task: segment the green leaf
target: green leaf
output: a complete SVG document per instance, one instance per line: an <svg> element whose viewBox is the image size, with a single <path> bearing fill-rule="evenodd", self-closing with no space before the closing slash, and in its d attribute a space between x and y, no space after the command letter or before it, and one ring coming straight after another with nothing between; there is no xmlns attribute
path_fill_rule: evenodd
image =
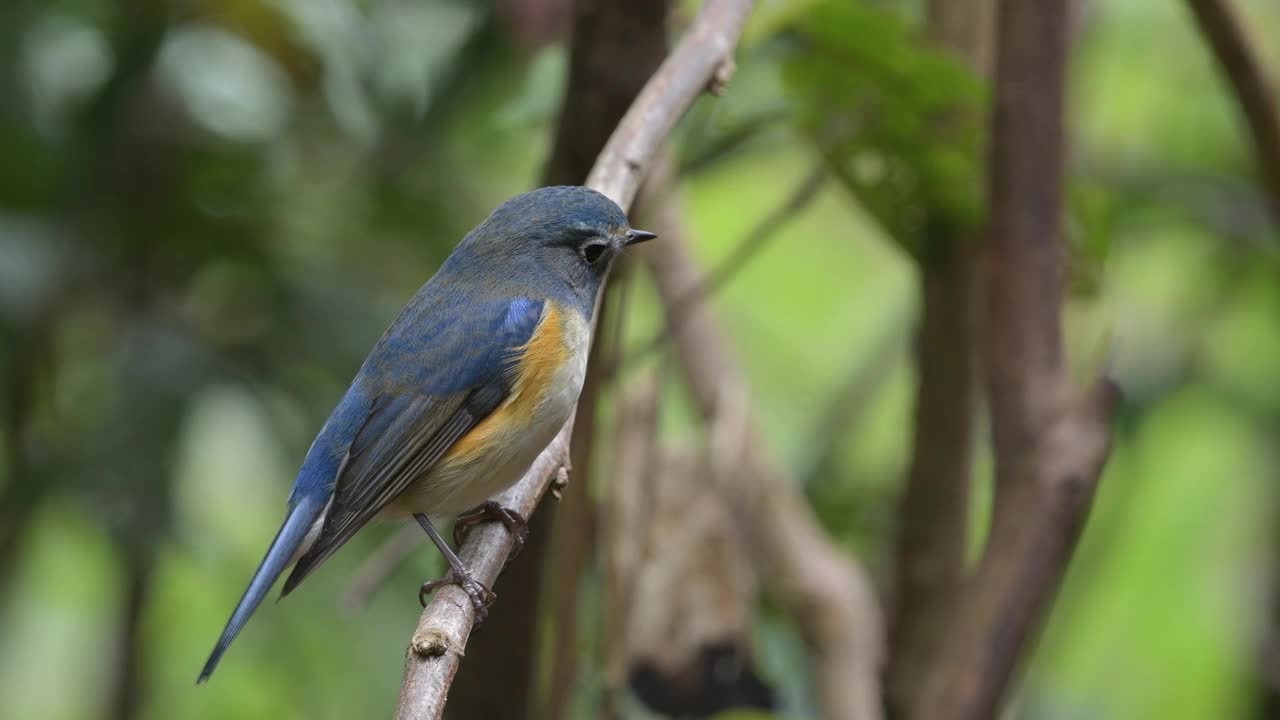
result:
<svg viewBox="0 0 1280 720"><path fill-rule="evenodd" d="M933 241L972 235L981 222L984 208L982 162L982 109L986 91L982 82L961 62L917 37L901 19L888 13L839 0L816 3L810 12L787 27L794 43L782 71L798 129L817 146L838 179L909 253L924 261L936 250Z"/></svg>

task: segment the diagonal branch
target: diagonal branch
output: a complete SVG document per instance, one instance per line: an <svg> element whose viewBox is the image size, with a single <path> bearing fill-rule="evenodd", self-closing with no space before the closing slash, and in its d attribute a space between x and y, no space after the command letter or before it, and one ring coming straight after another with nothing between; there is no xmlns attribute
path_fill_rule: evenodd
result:
<svg viewBox="0 0 1280 720"><path fill-rule="evenodd" d="M705 90L719 95L734 72L733 51L753 4L750 0L707 0L680 43L666 60L625 115L597 160L586 184L608 196L625 209L631 206L643 177L654 161L658 148L690 105Z"/></svg>
<svg viewBox="0 0 1280 720"><path fill-rule="evenodd" d="M707 0L682 40L644 88L611 137L585 184L614 199L624 210L630 207L640 182L663 141L694 100L707 88L717 89L725 83L733 70L733 51L753 5L752 0ZM456 673L475 619L472 605L460 589L450 586L439 591L421 615L406 654L406 666L395 717L401 719L442 717L449 688ZM517 484L497 498L503 504L529 517L552 482L567 482L569 441L575 421L571 418ZM492 585L512 548L512 537L497 524L485 524L471 534L459 555L481 582Z"/></svg>
<svg viewBox="0 0 1280 720"><path fill-rule="evenodd" d="M1229 0L1187 0L1202 31L1206 37L1227 79L1233 87L1254 142L1256 161L1273 210L1280 222L1280 109L1273 86L1269 83L1261 62Z"/></svg>

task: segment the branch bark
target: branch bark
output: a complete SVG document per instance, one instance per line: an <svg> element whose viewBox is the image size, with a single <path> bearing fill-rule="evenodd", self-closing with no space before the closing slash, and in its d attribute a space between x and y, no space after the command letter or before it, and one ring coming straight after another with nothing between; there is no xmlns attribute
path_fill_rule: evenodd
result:
<svg viewBox="0 0 1280 720"><path fill-rule="evenodd" d="M1109 447L1108 417L1117 398L1114 386L1104 379L1080 397L1071 385L1064 356L1060 317L1063 291L1060 229L1064 151L1064 95L1068 24L1067 0L1003 0L999 11L995 101L992 122L990 226L984 271L986 342L984 358L996 457L996 503L986 551L978 570L966 581L943 637L934 670L920 679L913 718L985 719L995 717L1025 648L1039 627L1060 584L1086 518Z"/></svg>
<svg viewBox="0 0 1280 720"><path fill-rule="evenodd" d="M790 475L768 456L747 405L748 385L730 350L730 345L708 305L702 302L683 309L685 316L675 329L675 344L696 409L712 423L716 470L759 578L767 592L796 623L813 656L817 688L824 717L834 720L874 720L882 717L879 679L882 649L880 616L873 588L861 567L831 543ZM669 311L698 284L700 275L689 249L679 200L672 194L659 204L660 220L655 230L664 238L662 245L640 250L652 274L663 306Z"/></svg>
<svg viewBox="0 0 1280 720"><path fill-rule="evenodd" d="M953 597L965 575L971 488L975 375L973 257L976 238L952 232L928 238L931 250L923 254L920 269L922 308L916 352L918 375L912 457L898 511L898 529L892 593L888 664L886 670L886 704L892 717L908 714L921 674L931 666L937 650L938 633L951 614ZM962 57L977 72L986 74L989 63L990 27L994 0L931 0L928 6L928 34L933 41Z"/></svg>
<svg viewBox="0 0 1280 720"><path fill-rule="evenodd" d="M1229 0L1187 0L1202 32L1208 41L1226 78L1232 86L1253 139L1256 160L1263 184L1278 222L1280 222L1280 110L1273 86L1268 81L1265 70Z"/></svg>
<svg viewBox="0 0 1280 720"><path fill-rule="evenodd" d="M662 143L678 120L705 88L722 86L733 69L732 53L753 5L752 0L708 0L678 45L663 63L628 110L593 167L586 184L615 200L623 209L629 208L645 173ZM449 688L458 669L475 617L470 602L459 588L450 587L440 590L423 611L409 644L396 718L441 718ZM555 482L568 482L568 447L575 419L571 418L516 485L496 498L504 505L530 517L544 493ZM513 544L505 529L495 524L485 524L475 530L460 550L461 557L481 581L492 586Z"/></svg>

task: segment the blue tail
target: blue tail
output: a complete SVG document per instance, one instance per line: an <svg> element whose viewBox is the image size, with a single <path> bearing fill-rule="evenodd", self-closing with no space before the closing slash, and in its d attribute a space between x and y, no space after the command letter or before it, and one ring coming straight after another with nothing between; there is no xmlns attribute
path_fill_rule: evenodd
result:
<svg viewBox="0 0 1280 720"><path fill-rule="evenodd" d="M297 498L245 592L217 642L196 683L202 683L209 678L224 653L294 556L314 522L320 517L325 505L324 499L313 495Z"/></svg>

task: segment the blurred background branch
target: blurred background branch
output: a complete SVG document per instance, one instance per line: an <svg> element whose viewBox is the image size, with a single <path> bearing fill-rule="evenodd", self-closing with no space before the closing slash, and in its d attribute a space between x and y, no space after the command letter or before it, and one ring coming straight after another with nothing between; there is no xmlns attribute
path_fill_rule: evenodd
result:
<svg viewBox="0 0 1280 720"><path fill-rule="evenodd" d="M1280 222L1280 104L1261 57L1256 51L1237 12L1228 0L1188 0L1199 27L1217 59L1223 74L1232 87L1252 138L1257 167L1278 222Z"/></svg>
<svg viewBox="0 0 1280 720"><path fill-rule="evenodd" d="M825 165L818 165L799 182L780 205L761 218L739 243L728 258L710 271L688 290L687 296L679 298L666 314L669 323L657 334L627 357L625 364L632 364L642 360L668 343L690 306L704 301L727 283L775 238L780 228L793 219L811 203L823 186L826 176Z"/></svg>
<svg viewBox="0 0 1280 720"><path fill-rule="evenodd" d="M916 340L917 386L911 459L898 510L898 530L890 611L888 664L886 670L886 704L892 717L911 717L909 710L922 680L940 669L931 666L938 651L937 640L954 610L954 598L965 575L971 510L976 378L974 256L980 230L959 228L945 216L945 208L925 208L936 217L924 222L932 233L920 258L921 314ZM957 55L977 73L986 76L990 60L993 11L996 0L933 1L928 4L926 30L933 42ZM974 109L962 105L954 109L950 123L976 123ZM978 152L978 147L961 148L961 152Z"/></svg>
<svg viewBox="0 0 1280 720"><path fill-rule="evenodd" d="M982 260L986 378L996 465L993 517L982 561L957 596L931 671L920 674L924 680L908 717L992 718L998 713L1014 674L1047 613L1080 537L1110 445L1109 417L1116 403L1116 386L1104 378L1079 398L1072 387L1064 355L1062 333L1063 274L1060 246L1065 149L1064 122L1068 0L1001 0L999 5L990 167L990 229Z"/></svg>

